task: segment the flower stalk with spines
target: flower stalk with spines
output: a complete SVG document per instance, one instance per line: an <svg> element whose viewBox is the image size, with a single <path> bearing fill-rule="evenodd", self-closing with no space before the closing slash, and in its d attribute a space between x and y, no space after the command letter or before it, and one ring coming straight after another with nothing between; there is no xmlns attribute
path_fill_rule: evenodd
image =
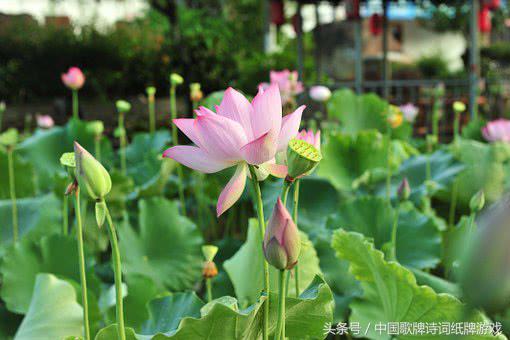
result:
<svg viewBox="0 0 510 340"><path fill-rule="evenodd" d="M262 241L266 231L262 197L260 186L258 182L255 168L253 165L249 165L249 169L253 187L253 199L255 204L257 208L257 212L259 228L259 234ZM269 269L267 260L263 258L264 286L264 291L266 295L266 301L264 305L263 326L263 339L266 340L269 338L269 308L270 300L269 296L270 290Z"/></svg>
<svg viewBox="0 0 510 340"><path fill-rule="evenodd" d="M184 80L180 75L176 73L172 73L170 76L170 106L171 120L174 121L177 117L176 91L177 86L183 84ZM178 189L179 197L181 205L181 213L186 216L186 210L184 192L184 176L182 168L179 164L176 167L178 178ZM177 128L175 124L171 124L172 128L172 142L175 147L178 143L178 135Z"/></svg>
<svg viewBox="0 0 510 340"><path fill-rule="evenodd" d="M125 126L125 114L131 110L131 104L124 100L118 100L116 103L118 114L118 124L117 133L119 138L120 144L120 149L121 171L123 175L127 175L127 162L126 158L127 136Z"/></svg>
<svg viewBox="0 0 510 340"><path fill-rule="evenodd" d="M150 86L146 88L147 97L148 101L149 121L149 130L151 134L154 134L156 130L156 124L155 103L155 99L156 89L154 86Z"/></svg>
<svg viewBox="0 0 510 340"><path fill-rule="evenodd" d="M264 254L267 262L280 271L279 286L278 320L275 335L275 340L281 339L285 339L285 314L286 282L286 271L292 269L297 263L299 257L301 246L301 242L299 232L290 215L280 198L279 197L265 231L263 244Z"/></svg>
<svg viewBox="0 0 510 340"><path fill-rule="evenodd" d="M203 245L202 248L202 252L204 256L205 260L203 267L202 275L205 280L206 284L207 298L207 302L211 302L213 298L212 295L212 284L211 279L217 276L218 272L217 268L214 262L214 259L218 251L218 247L211 245Z"/></svg>
<svg viewBox="0 0 510 340"><path fill-rule="evenodd" d="M14 150L19 138L19 135L17 130L13 128L10 128L0 135L0 145L4 147L6 151L7 155L8 170L9 186L9 190L11 201L12 222L12 226L13 242L15 243L18 241L19 235L18 217L17 204L15 182L14 160L13 158Z"/></svg>
<svg viewBox="0 0 510 340"><path fill-rule="evenodd" d="M397 233L399 216L400 204L401 202L405 202L410 198L411 190L407 178L404 178L400 184L397 190L397 195L398 197L395 209L395 214L392 228L391 237L391 252L389 258L393 261L397 261Z"/></svg>
<svg viewBox="0 0 510 340"><path fill-rule="evenodd" d="M74 119L79 119L79 111L78 92L83 86L85 81L85 77L81 70L77 67L71 67L67 72L61 75L61 79L65 86L69 88L72 92L72 110Z"/></svg>
<svg viewBox="0 0 510 340"><path fill-rule="evenodd" d="M118 337L122 340L126 340L123 307L122 282L122 277L120 251L118 243L117 233L105 200L105 196L110 192L112 184L110 176L104 167L85 149L76 142L74 144L76 168L76 175L80 188L84 188L92 199L96 201L95 210L97 223L100 228L106 220L108 225L108 231L112 252L112 257L116 295L116 313Z"/></svg>

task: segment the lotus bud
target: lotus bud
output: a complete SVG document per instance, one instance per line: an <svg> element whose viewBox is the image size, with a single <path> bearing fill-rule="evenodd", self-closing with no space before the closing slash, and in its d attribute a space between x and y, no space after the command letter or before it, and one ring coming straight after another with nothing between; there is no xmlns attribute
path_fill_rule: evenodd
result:
<svg viewBox="0 0 510 340"><path fill-rule="evenodd" d="M213 245L205 245L203 246L202 247L202 252L204 257L206 261L213 261L218 251L218 247Z"/></svg>
<svg viewBox="0 0 510 340"><path fill-rule="evenodd" d="M184 81L183 77L180 75L176 73L172 73L170 76L170 82L172 86L176 86L181 85Z"/></svg>
<svg viewBox="0 0 510 340"><path fill-rule="evenodd" d="M93 134L95 136L100 136L103 134L104 130L104 126L103 122L99 120L94 120L96 121L92 121L87 124L87 130Z"/></svg>
<svg viewBox="0 0 510 340"><path fill-rule="evenodd" d="M41 115L37 114L36 117L37 126L44 129L48 129L53 127L54 126L54 122L53 118L49 115Z"/></svg>
<svg viewBox="0 0 510 340"><path fill-rule="evenodd" d="M101 200L96 202L95 207L95 212L96 222L99 228L101 228L105 221L106 214L107 210L106 202L103 200Z"/></svg>
<svg viewBox="0 0 510 340"><path fill-rule="evenodd" d="M116 107L119 113L126 113L130 111L131 109L131 104L128 102L124 100L117 100L116 103Z"/></svg>
<svg viewBox="0 0 510 340"><path fill-rule="evenodd" d="M84 85L85 81L85 77L81 70L77 67L72 67L68 69L67 73L61 75L61 79L65 86L73 90L79 90Z"/></svg>
<svg viewBox="0 0 510 340"><path fill-rule="evenodd" d="M289 213L279 197L273 211L273 213L269 221L265 232L263 246L264 254L269 264L280 270L291 269L296 265L300 252L301 244L299 232Z"/></svg>
<svg viewBox="0 0 510 340"><path fill-rule="evenodd" d="M0 101L0 114L3 114L6 110L6 105L5 101Z"/></svg>
<svg viewBox="0 0 510 340"><path fill-rule="evenodd" d="M476 213L482 210L485 204L485 198L483 190L479 190L471 199L469 205L471 213Z"/></svg>
<svg viewBox="0 0 510 340"><path fill-rule="evenodd" d="M402 180L402 181L398 188L397 192L399 200L402 201L406 201L409 199L411 192L410 186L408 181L406 177Z"/></svg>
<svg viewBox="0 0 510 340"><path fill-rule="evenodd" d="M328 87L320 85L316 85L318 86L312 86L309 91L310 98L315 101L320 102L324 102L328 101L331 96L331 91Z"/></svg>
<svg viewBox="0 0 510 340"><path fill-rule="evenodd" d="M203 97L203 92L201 91L201 87L200 83L194 83L190 84L190 100L193 102L199 102Z"/></svg>
<svg viewBox="0 0 510 340"><path fill-rule="evenodd" d="M319 163L322 158L320 151L313 145L303 140L297 139L292 139L288 145L287 154L288 176L292 179L294 179L307 174L311 172Z"/></svg>
<svg viewBox="0 0 510 340"><path fill-rule="evenodd" d="M19 137L19 135L18 131L14 128L10 128L3 132L0 136L0 145L2 145L6 147L12 147L16 145L18 141Z"/></svg>
<svg viewBox="0 0 510 340"><path fill-rule="evenodd" d="M487 212L477 221L478 227L471 236L460 262L460 282L465 300L470 306L483 309L490 313L498 312L508 308L510 299L510 258L509 254L510 234L508 227L510 223L510 199L507 197L489 208Z"/></svg>
<svg viewBox="0 0 510 340"><path fill-rule="evenodd" d="M148 97L150 98L154 98L154 97L156 93L156 88L154 86L150 86L146 88L146 92Z"/></svg>
<svg viewBox="0 0 510 340"><path fill-rule="evenodd" d="M76 142L74 142L74 148L76 167L76 174L80 187L85 188L92 199L97 200L103 200L106 195L110 192L112 184L110 176L102 164L95 159L89 152Z"/></svg>
<svg viewBox="0 0 510 340"><path fill-rule="evenodd" d="M455 101L453 104L453 108L455 112L460 113L465 111L466 110L466 106L463 102L459 101Z"/></svg>

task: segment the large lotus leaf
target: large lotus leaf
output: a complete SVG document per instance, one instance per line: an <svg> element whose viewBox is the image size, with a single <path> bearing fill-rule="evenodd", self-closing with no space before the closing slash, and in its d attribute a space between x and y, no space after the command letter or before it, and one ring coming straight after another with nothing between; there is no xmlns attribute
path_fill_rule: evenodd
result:
<svg viewBox="0 0 510 340"><path fill-rule="evenodd" d="M16 150L13 153L13 169L16 198L20 198L34 196L36 192L36 188L34 167L28 162L20 158ZM0 184L0 199L6 199L10 198L10 191L8 163L8 156L6 152L0 149Z"/></svg>
<svg viewBox="0 0 510 340"><path fill-rule="evenodd" d="M160 161L160 168L159 173L147 182L137 188L135 193L137 197L162 196L165 186L169 179L174 169L177 164L177 162L169 158L165 158Z"/></svg>
<svg viewBox="0 0 510 340"><path fill-rule="evenodd" d="M201 105L205 106L211 110L215 110L215 106L220 104L223 98L224 92L225 91L217 91L211 93L202 100Z"/></svg>
<svg viewBox="0 0 510 340"><path fill-rule="evenodd" d="M159 176L161 165L161 154L168 145L171 139L169 130L161 130L154 133L155 134L145 133L139 133L134 135L132 142L126 147L127 169L128 175L133 178L136 185L139 186L146 185L146 183L152 181Z"/></svg>
<svg viewBox="0 0 510 340"><path fill-rule="evenodd" d="M388 142L388 138L377 131L372 130L368 131L362 131L355 135L351 135L336 133L331 134L327 139L326 143L323 147L323 158L318 168L317 173L319 177L323 177L329 180L337 189L349 191L353 189L353 182L361 176L377 170L384 172L387 166ZM402 153L401 145L397 142L393 140L391 148L391 156L390 164L394 172L398 169L403 160L409 156L407 153Z"/></svg>
<svg viewBox="0 0 510 340"><path fill-rule="evenodd" d="M45 190L51 189L52 178L59 172L65 172L59 160L63 152L73 152L73 141L77 141L90 152L93 153L94 149L93 141L94 137L91 132L87 129L87 122L72 120L64 127L56 127L46 130L38 130L33 135L22 142L18 147L19 153L37 169L36 176L38 185L40 189ZM108 164L108 161L111 157L111 145L107 138L104 137L101 142L102 162Z"/></svg>
<svg viewBox="0 0 510 340"><path fill-rule="evenodd" d="M0 291L0 295L5 302L8 309L17 313L25 313L28 311L33 292L33 286L38 273L51 273L63 278L72 280L76 282L80 282L78 262L78 255L76 242L73 237L54 234L43 238L37 242L25 239L16 245L7 252L0 268L3 278L3 284ZM93 273L93 269L89 268L87 274L87 284L91 292L99 292L99 281Z"/></svg>
<svg viewBox="0 0 510 340"><path fill-rule="evenodd" d="M328 118L332 118L341 122L340 127L342 131L349 133L357 133L364 130L375 129L385 134L387 127L385 113L388 107L388 103L377 95L372 93L360 95L355 94L352 90L348 89L335 90L327 104ZM393 136L397 138L405 139L409 138L412 132L412 127L409 122L404 121L401 126L392 131Z"/></svg>
<svg viewBox="0 0 510 340"><path fill-rule="evenodd" d="M17 200L19 234L20 238L37 239L44 235L61 229L61 214L60 216L61 206L59 201L53 194L31 198L23 198ZM7 247L12 244L12 204L10 200L1 200L0 205L0 258L5 252Z"/></svg>
<svg viewBox="0 0 510 340"><path fill-rule="evenodd" d="M396 200L398 186L399 186L404 178L408 179L411 190L410 200L416 204L420 204L422 198L426 193L426 183L427 162L430 162L430 179L438 184L438 190L443 191L447 189L449 185L464 168L464 165L455 160L453 154L445 150L439 150L430 155L418 155L410 157L403 162L398 171L392 178L391 183L391 196L392 200ZM376 194L382 196L386 196L386 191L385 184L381 182L375 189Z"/></svg>
<svg viewBox="0 0 510 340"><path fill-rule="evenodd" d="M235 255L224 263L223 267L229 276L235 288L236 295L242 306L254 303L259 297L260 293L264 288L263 263L264 257L262 249L262 241L257 220L251 219L249 225L247 240ZM317 256L312 244L304 233L301 233L301 253L299 259L299 279L300 289L307 287L316 275L321 273ZM274 268L270 266L270 289L274 291L278 291L278 271ZM289 296L295 296L295 284L289 285Z"/></svg>
<svg viewBox="0 0 510 340"><path fill-rule="evenodd" d="M465 307L458 299L448 294L438 294L427 286L418 286L415 278L409 270L397 263L385 261L383 253L375 249L372 243L358 233L339 230L334 233L332 244L339 257L350 262L350 272L361 282L364 292L363 297L355 300L351 304L352 313L349 319L351 324L358 323L362 330L368 330L364 336L373 339L391 339L393 335L381 334L373 327L374 323L379 322L386 324L390 322L406 322L413 323L470 322L479 323L488 321L481 313L477 312L466 314ZM462 339L494 339L499 337L479 335L475 336L463 335ZM420 335L420 339L449 339L449 336L427 335ZM410 339L417 336L400 334L398 339ZM499 338L504 339L504 335Z"/></svg>
<svg viewBox="0 0 510 340"><path fill-rule="evenodd" d="M0 307L0 339L13 339L14 335L22 320L22 316L8 311L3 303Z"/></svg>
<svg viewBox="0 0 510 340"><path fill-rule="evenodd" d="M452 145L452 151L461 162L465 165L465 169L459 175L457 179L458 191L458 204L462 207L467 207L472 196L480 190L484 191L485 197L488 202L493 202L500 198L505 189L505 183L507 176L506 165L510 159L510 146L505 143L486 144L471 140L460 140L457 144Z"/></svg>
<svg viewBox="0 0 510 340"><path fill-rule="evenodd" d="M338 193L329 181L315 177L306 177L300 180L300 188L298 206L298 229L305 231L312 239L315 234L319 234L323 231L327 217L336 211L339 201ZM267 217L271 216L277 198L281 193L283 182L281 180L273 182L265 181L262 189L263 193L264 212ZM293 197L296 186L294 184L289 192L287 200L287 207L290 213L293 208Z"/></svg>
<svg viewBox="0 0 510 340"><path fill-rule="evenodd" d="M399 205L398 212L397 245L396 253L398 261L407 266L421 269L434 267L439 263L441 250L441 238L438 225L434 219L418 211L411 203L407 202ZM340 205L338 212L328 220L328 229L341 229L358 232L373 240L376 247L381 250L385 244L391 241L391 234L396 212L385 199L373 196L356 198Z"/></svg>
<svg viewBox="0 0 510 340"><path fill-rule="evenodd" d="M475 220L471 225L471 218L463 215L455 227L448 230L445 234L444 240L443 263L445 267L447 276L455 278L455 270L458 269L458 265L463 255L466 248L466 244L469 244L470 240L475 235L477 228L477 224Z"/></svg>
<svg viewBox="0 0 510 340"><path fill-rule="evenodd" d="M180 215L176 203L162 198L156 197L139 201L139 232L135 231L131 226L125 225L119 228L120 245L124 272L128 277L135 274L145 276L151 279L159 289L168 289L175 291L191 288L200 278L202 263L201 246L203 241L200 232L194 223L185 217Z"/></svg>
<svg viewBox="0 0 510 340"><path fill-rule="evenodd" d="M68 336L81 336L83 333L83 309L76 301L77 297L73 286L67 282L58 278L53 275L44 273L37 275L35 280L31 294L32 298L26 315L16 333L14 340L49 340L62 339Z"/></svg>

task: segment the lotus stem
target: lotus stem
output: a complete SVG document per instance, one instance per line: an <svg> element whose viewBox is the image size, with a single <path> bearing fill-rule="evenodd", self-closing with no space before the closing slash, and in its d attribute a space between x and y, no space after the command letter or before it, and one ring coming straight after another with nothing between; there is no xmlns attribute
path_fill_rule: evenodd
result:
<svg viewBox="0 0 510 340"><path fill-rule="evenodd" d="M186 215L186 210L184 194L183 183L183 173L182 168L180 164L176 164L176 168L179 180L178 183L178 188L179 196L181 204L181 210L183 215ZM177 118L176 95L176 85L171 85L170 90L170 105L171 117L172 121ZM175 124L171 124L172 142L174 146L178 144L178 137L177 128Z"/></svg>
<svg viewBox="0 0 510 340"><path fill-rule="evenodd" d="M459 111L455 111L454 122L454 141L457 141L459 137L460 133L460 113Z"/></svg>
<svg viewBox="0 0 510 340"><path fill-rule="evenodd" d="M290 187L291 187L292 183L292 182L285 180L284 181L282 189L281 197L283 205L286 206L287 199Z"/></svg>
<svg viewBox="0 0 510 340"><path fill-rule="evenodd" d="M115 280L116 298L116 314L118 334L120 340L126 340L124 321L123 303L122 286L121 260L116 231L115 227L112 220L111 215L108 208L106 208L106 216L109 228L108 230L112 251L112 258L114 273Z"/></svg>
<svg viewBox="0 0 510 340"><path fill-rule="evenodd" d="M257 178L254 166L249 164L249 168L254 192L254 196L253 198L255 202L257 207L257 211L259 226L260 237L260 241L263 242L265 230L265 219L264 215L262 197L260 187ZM262 256L263 260L264 280L264 290L266 294L267 298L264 308L263 329L263 339L268 340L269 334L268 335L269 315L269 305L270 301L269 294L270 285L269 276L269 269L268 264L264 256Z"/></svg>
<svg viewBox="0 0 510 340"><path fill-rule="evenodd" d="M297 179L294 185L293 207L293 219L296 226L297 228L298 226L298 207L299 201L300 181L298 180ZM300 290L299 283L299 261L297 262L294 268L295 288L295 296L298 297L299 295Z"/></svg>
<svg viewBox="0 0 510 340"><path fill-rule="evenodd" d="M119 112L118 122L118 126L120 135L120 151L121 167L121 171L123 175L127 174L126 150L126 143L127 145L126 136L126 132L124 122L124 114L123 112Z"/></svg>
<svg viewBox="0 0 510 340"><path fill-rule="evenodd" d="M9 183L10 195L11 199L12 215L13 238L13 242L16 243L18 240L18 220L17 203L16 199L15 180L13 157L14 148L10 145L7 149L8 163Z"/></svg>
<svg viewBox="0 0 510 340"><path fill-rule="evenodd" d="M77 239L80 273L80 277L82 293L82 304L84 312L83 315L84 330L85 340L90 340L90 330L88 308L88 298L87 289L86 274L85 259L84 250L83 233L83 229L81 215L80 199L80 195L79 186L75 190L75 211L77 223L76 235ZM67 202L67 195L66 200Z"/></svg>
<svg viewBox="0 0 510 340"><path fill-rule="evenodd" d="M72 106L73 118L75 119L79 119L79 105L78 94L78 90L72 90Z"/></svg>
<svg viewBox="0 0 510 340"><path fill-rule="evenodd" d="M387 156L386 187L386 197L389 202L391 199L391 179L392 175L391 166L391 155L392 151L391 144L391 128L390 124L387 124L387 134L386 132L388 145L387 148Z"/></svg>
<svg viewBox="0 0 510 340"><path fill-rule="evenodd" d="M458 181L454 180L452 184L452 190L450 203L449 216L449 226L452 228L455 222L456 208L457 199L458 195Z"/></svg>
<svg viewBox="0 0 510 340"><path fill-rule="evenodd" d="M392 228L391 235L391 249L390 260L397 261L396 253L397 243L397 234L399 215L399 209L400 205L401 204L397 203L395 211L395 215Z"/></svg>
<svg viewBox="0 0 510 340"><path fill-rule="evenodd" d="M62 211L63 222L62 231L63 235L67 235L68 233L68 199L67 195L64 194L63 198Z"/></svg>
<svg viewBox="0 0 510 340"><path fill-rule="evenodd" d="M274 339L279 340L285 339L285 309L286 287L286 270L280 270L279 285L279 296L278 294L279 299L278 304L278 314L277 325L275 334Z"/></svg>
<svg viewBox="0 0 510 340"><path fill-rule="evenodd" d="M155 100L154 96L149 96L148 99L149 120L149 130L151 134L154 134L156 130L155 110Z"/></svg>
<svg viewBox="0 0 510 340"><path fill-rule="evenodd" d="M207 278L206 281L207 297L207 301L210 302L212 301L212 286L211 279L209 278Z"/></svg>
<svg viewBox="0 0 510 340"><path fill-rule="evenodd" d="M94 149L95 157L100 163L101 161L101 135L96 135L94 139Z"/></svg>

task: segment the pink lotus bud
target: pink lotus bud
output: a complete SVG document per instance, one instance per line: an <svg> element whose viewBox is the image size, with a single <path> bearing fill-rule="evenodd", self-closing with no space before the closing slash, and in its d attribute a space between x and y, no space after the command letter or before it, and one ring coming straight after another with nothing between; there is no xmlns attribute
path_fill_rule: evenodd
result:
<svg viewBox="0 0 510 340"><path fill-rule="evenodd" d="M409 199L411 193L411 189L409 183L406 176L404 178L400 184L397 191L397 194L400 201L405 201Z"/></svg>
<svg viewBox="0 0 510 340"><path fill-rule="evenodd" d="M85 77L81 70L77 67L71 67L67 72L67 73L61 75L62 83L63 81L64 85L73 90L77 90L81 89L84 84L85 80Z"/></svg>
<svg viewBox="0 0 510 340"><path fill-rule="evenodd" d="M48 115L36 115L36 119L38 127L46 129L48 129L54 126L54 121L52 117Z"/></svg>
<svg viewBox="0 0 510 340"><path fill-rule="evenodd" d="M329 88L325 86L319 85L315 86L312 86L309 91L310 98L315 101L320 102L326 102L331 96L331 92Z"/></svg>
<svg viewBox="0 0 510 340"><path fill-rule="evenodd" d="M292 269L297 263L300 252L301 242L299 232L289 213L283 203L279 197L273 211L273 213L268 223L265 233L263 246L265 256L269 264L280 270L287 269Z"/></svg>

